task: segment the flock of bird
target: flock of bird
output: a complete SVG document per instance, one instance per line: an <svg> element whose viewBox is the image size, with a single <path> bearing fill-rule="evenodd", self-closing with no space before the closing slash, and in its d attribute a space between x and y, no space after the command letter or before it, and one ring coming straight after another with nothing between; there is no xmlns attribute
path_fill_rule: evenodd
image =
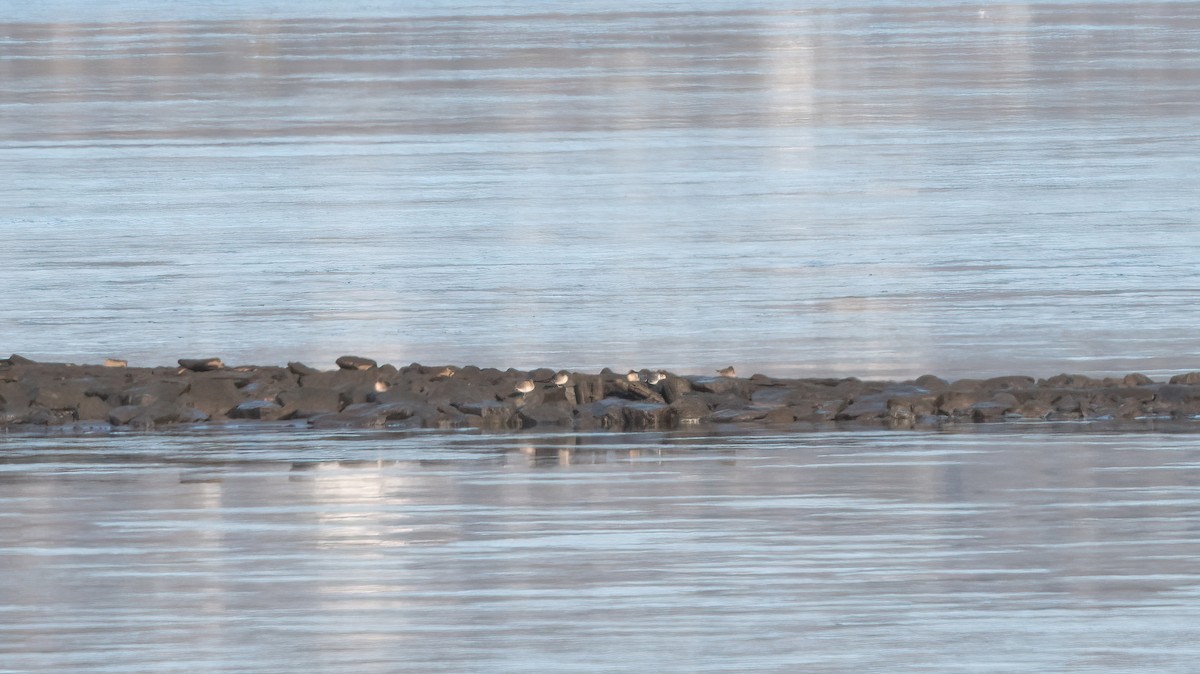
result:
<svg viewBox="0 0 1200 674"><path fill-rule="evenodd" d="M662 369L645 376L634 370L629 370L625 379L630 382L643 382L652 386L658 385L667 378L667 373ZM531 379L526 379L519 382L514 388L514 392L523 395L527 394L535 390L537 384ZM570 380L569 374L565 371L560 371L551 380L554 385L561 388L566 386ZM721 377L736 378L736 371L733 366L729 366L716 371Z"/></svg>

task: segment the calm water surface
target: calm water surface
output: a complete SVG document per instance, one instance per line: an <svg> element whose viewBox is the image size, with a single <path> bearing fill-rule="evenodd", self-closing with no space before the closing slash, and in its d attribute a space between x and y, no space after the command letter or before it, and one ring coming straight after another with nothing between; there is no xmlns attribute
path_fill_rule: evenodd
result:
<svg viewBox="0 0 1200 674"><path fill-rule="evenodd" d="M989 433L880 433L690 437L678 434L529 436L264 433L0 439L0 672L488 672L650 671L673 672L1194 672L1200 644L1200 435L1175 433L1118 434L1080 427L1065 435L1036 425Z"/></svg>
<svg viewBox="0 0 1200 674"><path fill-rule="evenodd" d="M664 367L691 373L725 365L780 374L884 375L1146 371L1157 376L1200 367L1193 306L1200 297L1197 175L1200 161L1200 2L897 3L654 2L396 3L156 2L104 3L58 0L0 7L0 229L4 242L0 348L43 359L96 362L109 355L147 366L190 354L269 364L295 358L323 365L350 351L392 362L470 362L497 366Z"/></svg>

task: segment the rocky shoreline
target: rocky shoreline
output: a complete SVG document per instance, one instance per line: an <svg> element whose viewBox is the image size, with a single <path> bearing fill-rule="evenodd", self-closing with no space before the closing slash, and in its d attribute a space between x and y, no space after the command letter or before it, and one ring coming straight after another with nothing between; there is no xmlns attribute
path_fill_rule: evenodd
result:
<svg viewBox="0 0 1200 674"><path fill-rule="evenodd" d="M1019 375L949 381L929 374L910 381L866 381L858 379L780 379L758 374L742 379L730 367L715 376L681 376L661 371L578 373L541 368L530 371L412 364L399 368L356 356L339 357L334 370L320 370L306 365L229 367L216 358L181 359L174 367L131 368L112 358L99 365L40 363L16 355L0 360L0 430L60 429L66 432L143 431L190 426L282 421L313 428L412 428L512 430L526 429L631 431L745 425L809 428L832 424L885 428L903 428L1029 420L1061 421L1086 420L1134 421L1151 419L1200 420L1200 371L1178 375L1163 383L1140 374L1101 379L1065 374L1042 379Z"/></svg>

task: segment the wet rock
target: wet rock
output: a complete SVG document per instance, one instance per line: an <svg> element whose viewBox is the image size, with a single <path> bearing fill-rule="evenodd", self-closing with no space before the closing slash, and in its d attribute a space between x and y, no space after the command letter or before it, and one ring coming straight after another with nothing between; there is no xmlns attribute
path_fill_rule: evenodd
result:
<svg viewBox="0 0 1200 674"><path fill-rule="evenodd" d="M672 405L693 391L690 381L685 378L669 375L660 385L661 393L665 402Z"/></svg>
<svg viewBox="0 0 1200 674"><path fill-rule="evenodd" d="M752 406L741 409L725 409L714 412L709 416L708 421L711 423L746 423L763 420L769 414L773 411L780 408L765 406Z"/></svg>
<svg viewBox="0 0 1200 674"><path fill-rule="evenodd" d="M999 421L1010 407L1004 404L989 400L975 403L969 407L969 415L973 422L986 422Z"/></svg>
<svg viewBox="0 0 1200 674"><path fill-rule="evenodd" d="M676 416L680 423L687 423L691 424L698 423L704 418L708 416L712 409L708 403L702 398L694 396L677 399L669 405L675 410Z"/></svg>
<svg viewBox="0 0 1200 674"><path fill-rule="evenodd" d="M574 423L574 416L571 410L558 405L541 405L533 407L526 406L519 410L518 414L522 428L541 427L571 427Z"/></svg>
<svg viewBox="0 0 1200 674"><path fill-rule="evenodd" d="M604 380L601 376L593 375L572 375L571 379L574 383L575 396L577 405L586 405L603 399L605 387Z"/></svg>
<svg viewBox="0 0 1200 674"><path fill-rule="evenodd" d="M454 405L460 412L466 415L479 417L481 428L505 428L511 425L515 427L520 425L515 420L517 410L514 406L497 401L481 401Z"/></svg>
<svg viewBox="0 0 1200 674"><path fill-rule="evenodd" d="M38 382L32 389L31 402L48 409L55 410L73 410L79 407L86 398L86 386L80 380L70 381L59 381Z"/></svg>
<svg viewBox="0 0 1200 674"><path fill-rule="evenodd" d="M721 394L730 394L742 397L749 397L745 394L747 386L746 382L739 379L721 376L711 377L692 377L686 378L690 383L693 390L706 393Z"/></svg>
<svg viewBox="0 0 1200 674"><path fill-rule="evenodd" d="M1037 382L1037 386L1049 388L1076 389L1100 386L1100 382L1084 375L1063 373Z"/></svg>
<svg viewBox="0 0 1200 674"><path fill-rule="evenodd" d="M763 422L771 424L789 424L795 422L798 417L790 407L779 406L772 407L762 419Z"/></svg>
<svg viewBox="0 0 1200 674"><path fill-rule="evenodd" d="M606 385L606 391L611 395L628 399L647 401L658 403L666 403L661 395L645 383L640 381L610 380Z"/></svg>
<svg viewBox="0 0 1200 674"><path fill-rule="evenodd" d="M211 417L219 417L226 416L231 410L244 401L245 397L234 380L226 378L221 379L213 378L196 378L191 381L186 397L187 404L202 411Z"/></svg>
<svg viewBox="0 0 1200 674"><path fill-rule="evenodd" d="M991 393L978 388L973 388L968 390L960 390L956 391L952 389L938 396L936 400L937 413L952 417L973 417L972 405L991 399Z"/></svg>
<svg viewBox="0 0 1200 674"><path fill-rule="evenodd" d="M31 391L29 386L22 382L16 381L9 382L0 382L0 408L27 408L32 400Z"/></svg>
<svg viewBox="0 0 1200 674"><path fill-rule="evenodd" d="M917 386L930 392L937 393L942 392L950 388L950 384L946 380L931 374L927 374L917 378L914 382Z"/></svg>
<svg viewBox="0 0 1200 674"><path fill-rule="evenodd" d="M284 408L274 401L262 400L249 400L241 403L228 412L227 416L232 419L275 420L282 418Z"/></svg>
<svg viewBox="0 0 1200 674"><path fill-rule="evenodd" d="M669 405L658 403L637 402L621 399L609 398L584 406L584 412L599 422L600 427L616 430L634 430L667 429L675 426L675 412Z"/></svg>
<svg viewBox="0 0 1200 674"><path fill-rule="evenodd" d="M76 415L76 419L82 421L107 420L110 409L110 407L104 399L96 396L86 396L75 409Z"/></svg>
<svg viewBox="0 0 1200 674"><path fill-rule="evenodd" d="M288 370L298 376L302 376L316 374L321 371L299 362L289 362L287 365Z"/></svg>
<svg viewBox="0 0 1200 674"><path fill-rule="evenodd" d="M148 406L157 402L173 402L181 396L186 386L184 381L158 381L131 387L119 393L118 401L121 405Z"/></svg>
<svg viewBox="0 0 1200 674"><path fill-rule="evenodd" d="M178 359L179 366L186 370L194 372L203 372L222 369L226 366L219 358L199 358L197 359Z"/></svg>
<svg viewBox="0 0 1200 674"><path fill-rule="evenodd" d="M983 381L983 388L994 391L999 390L1008 390L1015 389L1019 390L1031 388L1036 385L1036 381L1033 377L1012 375L991 378Z"/></svg>
<svg viewBox="0 0 1200 674"><path fill-rule="evenodd" d="M1122 381L1123 385L1129 387L1136 387L1154 384L1154 381L1149 377L1140 373L1132 373L1125 376Z"/></svg>
<svg viewBox="0 0 1200 674"><path fill-rule="evenodd" d="M281 392L276 399L282 408L280 418L289 419L314 417L323 414L338 413L342 407L339 392L330 388L305 387Z"/></svg>
<svg viewBox="0 0 1200 674"><path fill-rule="evenodd" d="M335 362L338 368L345 370L355 370L360 371L369 370L377 367L376 361L368 358L350 355L346 355L338 358Z"/></svg>
<svg viewBox="0 0 1200 674"><path fill-rule="evenodd" d="M853 401L835 413L835 420L879 419L887 415L889 397L885 394L879 394L865 396Z"/></svg>

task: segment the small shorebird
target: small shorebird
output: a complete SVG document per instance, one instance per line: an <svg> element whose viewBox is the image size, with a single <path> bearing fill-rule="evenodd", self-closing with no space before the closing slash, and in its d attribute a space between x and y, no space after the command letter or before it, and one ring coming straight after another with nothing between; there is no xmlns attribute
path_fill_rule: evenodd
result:
<svg viewBox="0 0 1200 674"><path fill-rule="evenodd" d="M449 378L455 376L456 370L452 367L445 367L440 371L432 378L435 380L440 380Z"/></svg>
<svg viewBox="0 0 1200 674"><path fill-rule="evenodd" d="M552 383L556 386L561 387L565 387L569 380L569 374L565 371L561 371L554 376Z"/></svg>
<svg viewBox="0 0 1200 674"><path fill-rule="evenodd" d="M524 379L515 386L514 391L523 395L533 391L535 389L535 385L533 381L529 379Z"/></svg>
<svg viewBox="0 0 1200 674"><path fill-rule="evenodd" d="M122 368L127 367L127 361L123 359L106 358L104 362L104 367L115 368Z"/></svg>
<svg viewBox="0 0 1200 674"><path fill-rule="evenodd" d="M630 382L635 382L640 381L640 376L636 370L630 370L626 376L626 380Z"/></svg>
<svg viewBox="0 0 1200 674"><path fill-rule="evenodd" d="M716 371L720 376L730 378L736 378L737 375L734 366L729 366L724 368L723 368Z"/></svg>
<svg viewBox="0 0 1200 674"><path fill-rule="evenodd" d="M385 382L381 380L377 380L374 385L374 389L377 393L381 393L385 392L389 389L389 385Z"/></svg>
<svg viewBox="0 0 1200 674"><path fill-rule="evenodd" d="M663 370L659 370L654 373L648 378L647 383L651 385L657 385L661 382L666 379L666 374Z"/></svg>

